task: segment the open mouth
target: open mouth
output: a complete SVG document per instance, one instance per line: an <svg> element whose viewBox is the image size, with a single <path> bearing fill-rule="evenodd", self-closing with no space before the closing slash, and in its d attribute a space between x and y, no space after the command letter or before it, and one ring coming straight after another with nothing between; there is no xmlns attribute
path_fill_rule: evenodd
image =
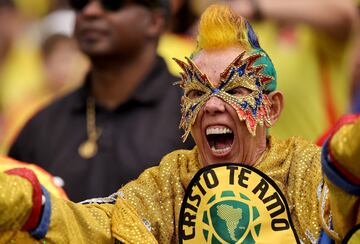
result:
<svg viewBox="0 0 360 244"><path fill-rule="evenodd" d="M234 141L234 135L233 131L229 128L225 126L211 126L206 129L206 137L211 150L215 155L222 156L230 152Z"/></svg>

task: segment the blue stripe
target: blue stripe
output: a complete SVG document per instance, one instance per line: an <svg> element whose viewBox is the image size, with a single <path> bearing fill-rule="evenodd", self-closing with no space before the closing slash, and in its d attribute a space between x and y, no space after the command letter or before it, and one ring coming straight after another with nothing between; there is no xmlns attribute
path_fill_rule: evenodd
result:
<svg viewBox="0 0 360 244"><path fill-rule="evenodd" d="M333 244L336 242L330 238L324 230L321 230L321 232L317 243L320 244Z"/></svg>
<svg viewBox="0 0 360 244"><path fill-rule="evenodd" d="M328 159L329 152L328 149L329 143L329 139L328 139L323 146L322 153L321 157L322 169L324 173L327 177L329 181L330 181L334 184L342 189L346 192L350 194L360 196L360 186L355 185L351 183L348 179L339 172L337 170L334 166L331 165Z"/></svg>
<svg viewBox="0 0 360 244"><path fill-rule="evenodd" d="M38 240L39 240L43 239L46 235L48 231L50 223L51 213L51 200L49 192L47 191L45 187L41 186L42 188L42 192L46 199L45 206L43 206L42 216L39 224L37 228L31 231L30 232L31 236Z"/></svg>

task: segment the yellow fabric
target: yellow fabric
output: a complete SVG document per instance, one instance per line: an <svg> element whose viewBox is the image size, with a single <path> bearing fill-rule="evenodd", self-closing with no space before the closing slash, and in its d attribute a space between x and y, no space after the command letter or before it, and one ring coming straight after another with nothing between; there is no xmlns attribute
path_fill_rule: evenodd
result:
<svg viewBox="0 0 360 244"><path fill-rule="evenodd" d="M360 243L360 230L357 230L351 237L347 243L348 244L355 244Z"/></svg>
<svg viewBox="0 0 360 244"><path fill-rule="evenodd" d="M331 82L331 92L338 116L344 113L348 107L350 66L347 57L347 53L348 43L338 43L329 39L329 37L320 35L319 31L313 30L305 26L299 26L292 28L280 28L275 23L269 22L253 23L254 31L261 37L259 41L262 48L268 53L272 60L277 71L278 79L278 90L283 92L285 103L284 109L280 118L276 124L270 131L271 134L279 138L287 138L291 136L300 136L313 142L331 126L328 121L324 99L324 89L322 88L320 74L320 53L326 65Z"/></svg>
<svg viewBox="0 0 360 244"><path fill-rule="evenodd" d="M191 53L196 49L196 43L191 37L183 35L178 35L170 33L166 33L161 36L159 43L158 50L158 54L164 58L170 71L173 75L178 76L181 70L179 66L171 58L178 57L190 57Z"/></svg>
<svg viewBox="0 0 360 244"><path fill-rule="evenodd" d="M0 219L0 230L11 230L6 232L0 232L0 243L10 243L11 240L16 241L19 243L25 243L24 240L31 240L27 233L19 233L14 230L18 230L22 228L29 216L32 205L32 187L31 183L21 177L17 176L11 176L1 173L0 174Z"/></svg>
<svg viewBox="0 0 360 244"><path fill-rule="evenodd" d="M332 153L336 160L340 163L346 168L348 172L350 172L360 180L360 168L358 163L354 163L354 159L360 159L360 119L357 119L355 122L341 127L334 135L331 140L330 144Z"/></svg>
<svg viewBox="0 0 360 244"><path fill-rule="evenodd" d="M7 206L13 206L14 212L5 210L3 206L0 207L4 212L0 213L1 216L0 221L2 223L7 223L4 221L9 221L8 223L14 222L15 226L11 228L13 231L0 232L0 243L25 243L30 244L39 242L34 239L26 232L14 231L20 229L27 219L29 214L28 210L32 205L32 185L26 180L17 176L9 176L2 174L0 174L0 191L4 194L2 199L0 195L0 203L7 203ZM59 187L54 184L52 176L42 169L35 165L22 163L4 156L0 156L0 172L2 172L14 168L27 168L32 170L37 176L42 185L43 185L54 195L66 199L67 197L64 191ZM11 218L16 219L17 223L8 219ZM0 229L8 228L0 224ZM17 212L18 209L21 209L25 212ZM23 193L27 193L28 194L20 195ZM9 192L2 192L5 191L10 190ZM10 179L12 180L5 180Z"/></svg>
<svg viewBox="0 0 360 244"><path fill-rule="evenodd" d="M4 172L10 169L15 168L27 168L32 170L37 176L41 184L45 186L48 191L56 197L67 198L66 194L61 187L55 185L54 181L53 176L41 168L36 165L32 164L24 163L17 161L7 157L3 156L0 155L0 172Z"/></svg>
<svg viewBox="0 0 360 244"><path fill-rule="evenodd" d="M124 199L120 198L116 204L116 211L114 211L112 218L112 226L113 236L118 240L124 243L157 243L157 241L150 231L147 230L140 217L134 208Z"/></svg>
<svg viewBox="0 0 360 244"><path fill-rule="evenodd" d="M110 228L111 212L114 206L109 204L97 205L78 205L62 198L51 196L51 206L52 210L51 217L51 222L48 233L41 243L115 243L111 235ZM21 177L0 173L0 184L1 188L0 201L0 230L10 230L0 234L0 243L39 243L32 239L29 234L21 232L15 231L20 229L26 221L30 213L32 206L32 186L27 180Z"/></svg>
<svg viewBox="0 0 360 244"><path fill-rule="evenodd" d="M330 144L331 151L336 160L349 172L358 179L360 179L360 169L359 165L360 153L360 118L355 123L343 126L340 130L336 132L331 141ZM329 199L333 216L333 224L340 236L343 239L353 226L360 223L360 199L343 191L338 187L332 184L327 179L327 183L329 187Z"/></svg>
<svg viewBox="0 0 360 244"><path fill-rule="evenodd" d="M52 196L52 213L50 229L45 239L46 243L114 243L114 236L126 243L137 243L141 239L143 243L172 243L177 241L179 214L185 190L193 176L201 168L197 147L190 151L182 150L173 152L164 157L159 166L148 169L137 179L129 183L119 190L124 194L124 199L119 199L115 205L101 204L78 205ZM265 173L274 180L287 199L293 222L299 236L305 244L317 239L320 231L320 217L317 191L322 182L322 177L320 165L320 151L318 147L298 138L293 138L286 140L278 140L270 138L267 152L262 161L257 168ZM0 173L0 185L4 190L0 196L1 209L6 214L0 214L0 228L3 229L12 217L13 226L20 227L25 220L31 204L31 187L25 180L15 176L5 176ZM341 219L343 213L335 209L332 214L334 220ZM342 198L344 195L338 193L337 198ZM351 202L347 202L348 208L351 209Z"/></svg>
<svg viewBox="0 0 360 244"><path fill-rule="evenodd" d="M352 195L348 194L338 187L334 185L326 178L326 182L329 188L329 195L328 197L330 204L331 211L333 216L332 221L334 230L338 233L341 241L355 224L360 224L360 213L359 209L360 203L359 197Z"/></svg>
<svg viewBox="0 0 360 244"><path fill-rule="evenodd" d="M152 231L157 240L161 243L169 243L178 239L177 233L179 213L185 189L196 172L200 168L197 149L190 151L176 151L166 156L162 161L159 167L152 168L146 171L136 180L131 182L121 189L125 194L125 198L137 211L141 219L147 219L152 225ZM303 140L293 138L285 141L270 140L269 151L257 168L271 177L279 187L287 199L295 228L301 238L305 243L309 243L309 239L306 238L305 231L315 238L318 237L320 229L317 199L317 189L321 182L320 161L319 163L320 154L319 149L315 146Z"/></svg>
<svg viewBox="0 0 360 244"><path fill-rule="evenodd" d="M111 234L111 216L113 205L108 204L96 205L98 204L88 205L81 205L65 200L54 197L52 197L52 209L51 222L48 234L46 236L43 241L47 243L113 243L115 242Z"/></svg>
<svg viewBox="0 0 360 244"><path fill-rule="evenodd" d="M26 232L12 231L7 231L5 232L0 232L0 242L1 244L16 243L23 244L21 243L32 244L36 244L43 243L31 238L30 234Z"/></svg>

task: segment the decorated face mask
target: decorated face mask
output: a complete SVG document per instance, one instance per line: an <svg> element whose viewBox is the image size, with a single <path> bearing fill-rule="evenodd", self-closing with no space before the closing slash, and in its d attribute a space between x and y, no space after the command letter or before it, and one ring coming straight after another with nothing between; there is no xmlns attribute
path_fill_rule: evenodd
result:
<svg viewBox="0 0 360 244"><path fill-rule="evenodd" d="M220 98L234 108L240 120L245 122L248 129L251 135L255 136L257 125L263 126L265 122L269 126L271 126L270 115L269 117L271 104L267 95L268 94L264 94L265 85L273 80L273 76L267 76L262 74L265 65L254 65L257 59L261 58L263 54L259 53L245 58L245 52L242 52L220 75L220 83L216 86L210 82L206 75L202 73L199 69L191 60L187 58L188 64L180 60L174 59L183 70L181 74L182 80L177 83L185 91L181 101L181 109L182 115L180 127L184 129L185 133L182 138L184 142L189 134L199 112L208 99L214 96ZM239 87L246 88L251 92L247 95L239 96L232 95L232 90Z"/></svg>

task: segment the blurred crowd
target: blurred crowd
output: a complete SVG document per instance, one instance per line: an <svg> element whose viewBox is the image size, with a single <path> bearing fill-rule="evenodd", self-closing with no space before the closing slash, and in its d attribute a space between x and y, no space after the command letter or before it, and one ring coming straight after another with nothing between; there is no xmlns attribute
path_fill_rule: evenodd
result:
<svg viewBox="0 0 360 244"><path fill-rule="evenodd" d="M23 125L34 113L47 104L54 98L79 85L89 65L87 58L80 51L72 35L75 14L67 8L66 1L52 1L46 0L24 1L0 0L0 106L0 130L1 152L5 153Z"/></svg>
<svg viewBox="0 0 360 244"><path fill-rule="evenodd" d="M273 60L278 73L278 89L285 94L285 111L276 126L270 130L270 134L278 137L301 136L309 140L321 143L321 139L341 115L351 112L356 113L360 112L360 45L359 30L360 2L356 0L234 0L225 2L233 5L233 9L250 21L261 38L261 45ZM92 3L100 1L85 1L86 6L79 6L74 12L74 5L70 6L67 0L0 0L0 153L6 154L15 141L27 121L39 111L63 96L85 84L91 68L95 79L98 69L106 64L89 45L91 38L73 37L74 27L76 18L99 18L96 6ZM155 46L159 55L163 57L171 74L179 77L179 69L172 60L173 57L182 58L189 57L196 48L195 32L198 17L209 4L220 1L210 0L169 0L165 15L166 23ZM89 132L89 123L83 122L84 134L87 126L88 146L80 154L83 158L92 157L95 149L97 137L106 138L107 134L105 129L97 134L95 129L94 139ZM120 98L114 102L104 99L100 104L111 112L124 102ZM65 178L52 167L47 168L45 163L36 162L35 158L17 158L38 164L53 174ZM163 141L178 148L182 147L164 136L153 135L154 141L158 137L164 137ZM135 71L129 71L132 77L142 68L146 70L145 66L138 65ZM17 143L17 149L27 151L25 143ZM106 9L106 1L101 1L103 14L110 10ZM127 93L132 94L138 90L135 84ZM103 193L98 191L93 194L81 195L82 198ZM152 123L159 123L159 132L164 127L161 120ZM131 60L131 55L124 52L121 54ZM94 94L97 100L106 94ZM141 144L143 150L155 150ZM120 30L120 38L127 33ZM57 118L53 117L52 123L57 124ZM48 131L49 141L52 136L52 131ZM147 130L139 126L138 132ZM137 154L144 154L141 150L136 149ZM169 87L177 78L168 82ZM180 110L179 106L173 106L174 110ZM119 158L107 158L106 160L118 160ZM129 144L138 142L128 139ZM150 97L158 94L148 92ZM124 45L129 49L137 47ZM72 124L71 120L62 123ZM110 193L116 189L105 190ZM145 79L145 75L138 78ZM42 161L53 160L49 158ZM113 57L109 54L105 57Z"/></svg>

